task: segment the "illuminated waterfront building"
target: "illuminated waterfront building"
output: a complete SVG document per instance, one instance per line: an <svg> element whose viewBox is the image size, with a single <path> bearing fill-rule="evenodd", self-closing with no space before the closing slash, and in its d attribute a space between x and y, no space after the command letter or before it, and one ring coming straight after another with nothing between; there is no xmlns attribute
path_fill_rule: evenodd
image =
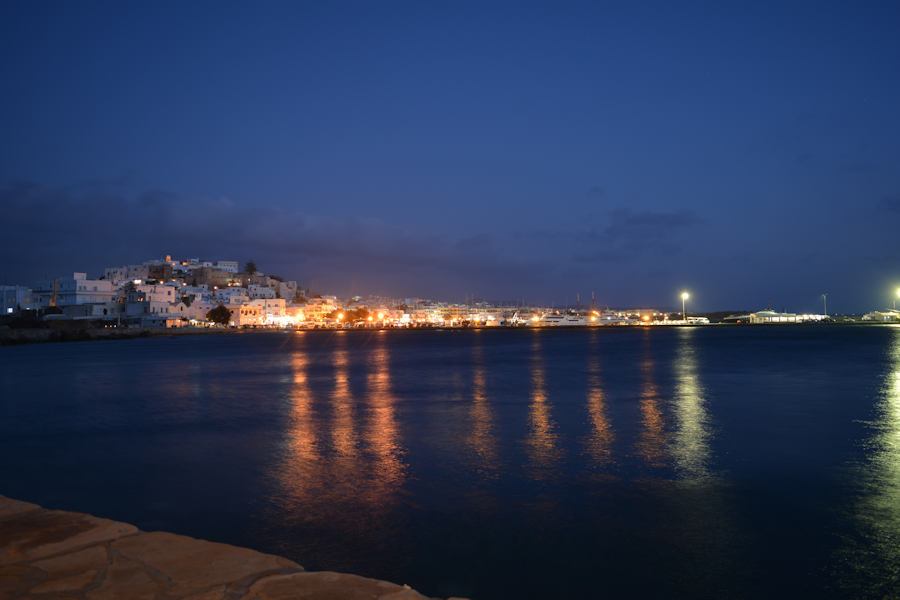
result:
<svg viewBox="0 0 900 600"><path fill-rule="evenodd" d="M900 310L894 310L890 309L883 311L872 311L862 316L862 320L874 322L896 322L900 321Z"/></svg>

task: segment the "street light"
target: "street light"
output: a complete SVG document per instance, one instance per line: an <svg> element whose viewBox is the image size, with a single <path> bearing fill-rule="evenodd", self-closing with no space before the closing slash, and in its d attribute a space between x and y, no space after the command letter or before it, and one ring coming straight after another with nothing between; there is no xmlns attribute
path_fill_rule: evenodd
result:
<svg viewBox="0 0 900 600"><path fill-rule="evenodd" d="M897 287L895 291L895 297L893 303L893 309L896 310L896 306L897 298L900 298L900 287Z"/></svg>
<svg viewBox="0 0 900 600"><path fill-rule="evenodd" d="M686 291L681 292L682 308L682 321L686 321L686 314L685 305L686 301L690 298L690 294Z"/></svg>

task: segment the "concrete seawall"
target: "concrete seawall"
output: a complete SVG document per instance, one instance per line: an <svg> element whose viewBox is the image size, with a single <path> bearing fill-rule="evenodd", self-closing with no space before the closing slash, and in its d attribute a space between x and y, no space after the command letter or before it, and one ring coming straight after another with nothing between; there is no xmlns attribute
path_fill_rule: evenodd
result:
<svg viewBox="0 0 900 600"><path fill-rule="evenodd" d="M162 532L142 532L132 525L79 513L45 509L37 505L0 496L0 599L30 598L201 600L277 600L298 599L321 600L425 600L423 596L409 587L348 574L329 572L307 572L298 564L288 559L251 550Z"/></svg>

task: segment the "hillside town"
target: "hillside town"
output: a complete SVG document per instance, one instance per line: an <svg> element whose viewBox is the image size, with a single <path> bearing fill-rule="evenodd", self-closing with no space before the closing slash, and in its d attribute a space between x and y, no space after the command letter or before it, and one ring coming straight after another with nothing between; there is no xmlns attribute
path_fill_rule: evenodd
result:
<svg viewBox="0 0 900 600"><path fill-rule="evenodd" d="M41 282L30 287L15 285L0 286L3 315L30 314L46 321L96 321L119 327L162 328L221 326L239 328L341 328L374 327L400 328L419 327L564 326L687 322L700 325L709 321L705 318L676 315L652 309L616 310L581 307L558 309L553 307L495 304L482 301L452 303L420 298L389 298L376 296L340 298L335 295L313 293L295 281L263 272L251 261L243 265L231 260L176 259L168 256L136 264L107 267L99 277L91 278L83 271Z"/></svg>
<svg viewBox="0 0 900 600"><path fill-rule="evenodd" d="M100 276L90 279L85 271L40 282L32 286L0 285L0 310L5 317L25 316L43 321L89 321L103 327L124 327L150 329L193 327L268 328L366 328L469 327L560 327L618 325L709 325L709 317L688 314L684 306L690 294L682 292L682 312L647 309L614 309L597 307L593 301L587 306L554 307L491 303L483 301L456 303L420 298L390 298L374 296L341 298L304 289L298 282L261 271L252 260L244 264L231 260L176 259L169 256L136 264L107 267ZM798 314L764 310L753 313L725 315L720 322L763 324L818 322L828 319L827 314ZM900 313L896 308L862 315L863 321L900 322Z"/></svg>

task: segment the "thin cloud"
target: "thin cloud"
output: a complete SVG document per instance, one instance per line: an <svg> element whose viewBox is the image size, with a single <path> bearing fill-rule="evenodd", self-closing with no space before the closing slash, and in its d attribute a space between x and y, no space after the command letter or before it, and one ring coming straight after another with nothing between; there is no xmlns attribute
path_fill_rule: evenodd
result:
<svg viewBox="0 0 900 600"><path fill-rule="evenodd" d="M163 190L149 190L129 195L103 183L56 188L35 183L17 183L0 187L0 203L8 228L0 243L3 255L12 258L0 275L5 280L24 283L81 269L97 274L103 267L140 261L166 254L255 261L265 270L344 292L375 290L382 292L433 294L478 288L488 293L503 293L503 286L525 278L535 266L499 253L490 234L474 234L458 239L405 229L380 220L353 217L339 218L307 214L279 207L250 207L226 198L194 198Z"/></svg>

